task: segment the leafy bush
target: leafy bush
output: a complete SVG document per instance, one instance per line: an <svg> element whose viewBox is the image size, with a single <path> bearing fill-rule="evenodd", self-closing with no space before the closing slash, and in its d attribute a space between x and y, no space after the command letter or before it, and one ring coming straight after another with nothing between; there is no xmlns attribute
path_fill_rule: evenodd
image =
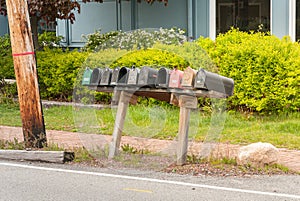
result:
<svg viewBox="0 0 300 201"><path fill-rule="evenodd" d="M274 36L264 33L250 33L242 32L233 28L228 33L219 35L214 43L206 39L201 38L197 41L199 45L206 49L213 60L217 65L222 75L233 78L235 82L234 96L230 100L233 107L246 110L256 111L265 114L294 111L299 111L300 107L300 71L299 67L300 63L300 44L291 42L287 37L281 40Z"/></svg>
<svg viewBox="0 0 300 201"><path fill-rule="evenodd" d="M12 53L11 44L9 35L5 35L1 37L0 38L0 74L2 78L10 79L14 79L15 77L14 67ZM62 38L61 36L57 37L54 32L45 32L41 34L39 34L39 40L40 46L43 50L44 47L54 48L55 47L60 47L60 42Z"/></svg>
<svg viewBox="0 0 300 201"><path fill-rule="evenodd" d="M135 30L128 32L121 32L123 31L115 32L110 32L106 34L102 34L98 31L93 34L88 35L83 37L88 40L86 46L82 49L86 50L97 51L107 49L124 49L128 50L139 49L146 49L151 47L158 42L164 44L173 44L177 45L181 44L186 41L185 31L178 28L165 29L161 28L159 29L143 29Z"/></svg>
<svg viewBox="0 0 300 201"><path fill-rule="evenodd" d="M52 48L56 48L61 47L61 45L60 43L63 38L62 36L56 36L56 33L54 32L48 32L46 31L38 35L39 47L42 49L46 47Z"/></svg>
<svg viewBox="0 0 300 201"><path fill-rule="evenodd" d="M53 99L70 99L72 96L74 85L77 75L83 64L88 54L79 52L75 50L71 51L68 50L64 51L60 49L52 49L46 48L45 50L37 53L39 79L41 95L42 98Z"/></svg>
<svg viewBox="0 0 300 201"><path fill-rule="evenodd" d="M16 83L12 84L6 83L3 78L2 79L0 75L0 104L13 104L15 103L14 98L18 97L17 96L17 88Z"/></svg>
<svg viewBox="0 0 300 201"><path fill-rule="evenodd" d="M1 37L0 38L0 75L2 78L11 79L15 77L13 61L12 54L10 39L9 35L5 35Z"/></svg>
<svg viewBox="0 0 300 201"><path fill-rule="evenodd" d="M105 49L107 50L100 50L99 52L91 53L88 56L86 61L85 62L85 66L90 68L103 67L108 67L110 66L117 60L121 57L129 53L128 52L127 50L109 49Z"/></svg>
<svg viewBox="0 0 300 201"><path fill-rule="evenodd" d="M155 49L149 49L145 50L141 50L129 52L125 55L117 60L111 65L112 67L121 66L126 66L130 67L133 65L137 67L146 66L148 65L153 67L157 66L163 66L171 68L176 67L181 70L188 66L189 64L186 60L179 56L169 52Z"/></svg>
<svg viewBox="0 0 300 201"><path fill-rule="evenodd" d="M169 52L171 54L177 55L177 56L182 58L183 59L189 64L191 68L198 69L203 68L210 71L215 72L219 71L218 70L217 66L212 62L210 57L204 49L196 43L194 42L186 42L181 45L167 45L158 43L153 46L153 49L155 49Z"/></svg>

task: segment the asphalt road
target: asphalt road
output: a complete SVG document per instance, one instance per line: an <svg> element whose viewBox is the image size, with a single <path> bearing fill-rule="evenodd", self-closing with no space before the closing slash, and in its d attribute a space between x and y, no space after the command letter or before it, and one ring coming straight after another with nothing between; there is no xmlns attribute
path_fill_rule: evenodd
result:
<svg viewBox="0 0 300 201"><path fill-rule="evenodd" d="M248 178L191 176L187 175L183 176L172 174L153 172L145 172L134 170L116 170L65 165L45 164L46 163L9 162L0 160L0 200L7 201L38 200L73 201L78 200L82 201L95 200L123 201L128 200L137 201L158 200L169 201L180 200L192 200L211 201L228 200L232 201L239 200L247 201L260 200L269 200L273 201L282 200L300 200L300 176L257 176Z"/></svg>

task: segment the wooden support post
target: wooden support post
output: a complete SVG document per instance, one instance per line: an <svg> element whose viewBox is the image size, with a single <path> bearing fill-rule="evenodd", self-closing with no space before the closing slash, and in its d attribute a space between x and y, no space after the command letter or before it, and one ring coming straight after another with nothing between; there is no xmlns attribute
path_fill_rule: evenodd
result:
<svg viewBox="0 0 300 201"><path fill-rule="evenodd" d="M13 59L18 91L18 95L20 106L20 111L22 122L24 139L25 141L26 147L35 147L39 148L46 144L46 136L43 116L38 84L35 55L30 24L27 1L25 0L6 0L6 2L10 32L11 42Z"/></svg>
<svg viewBox="0 0 300 201"><path fill-rule="evenodd" d="M112 136L112 140L110 144L109 151L109 156L108 156L110 159L116 156L118 153L121 139L123 127L124 127L124 123L128 107L128 106L133 94L125 92L126 91L121 91L119 100L118 105L118 107L115 122L113 134Z"/></svg>
<svg viewBox="0 0 300 201"><path fill-rule="evenodd" d="M196 108L197 108L197 98L192 96L180 95L179 98L180 113L179 122L178 142L177 151L177 165L182 165L186 163L187 152L188 148L188 133L189 127L190 113L191 109Z"/></svg>

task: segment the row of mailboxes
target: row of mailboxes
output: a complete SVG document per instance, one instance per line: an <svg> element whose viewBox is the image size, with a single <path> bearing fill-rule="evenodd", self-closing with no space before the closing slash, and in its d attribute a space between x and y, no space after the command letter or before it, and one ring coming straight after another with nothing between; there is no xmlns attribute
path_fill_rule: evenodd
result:
<svg viewBox="0 0 300 201"><path fill-rule="evenodd" d="M234 81L230 78L225 77L215 73L209 72L203 69L195 70L189 67L182 71L175 69L171 70L164 67L158 69L154 69L147 66L141 68L131 67L133 68L124 67L112 69L108 68L96 68L92 70L88 68L85 70L83 77L82 85L91 86L132 86L154 88L168 88L191 89L195 89L210 90L225 94L229 96L233 94Z"/></svg>

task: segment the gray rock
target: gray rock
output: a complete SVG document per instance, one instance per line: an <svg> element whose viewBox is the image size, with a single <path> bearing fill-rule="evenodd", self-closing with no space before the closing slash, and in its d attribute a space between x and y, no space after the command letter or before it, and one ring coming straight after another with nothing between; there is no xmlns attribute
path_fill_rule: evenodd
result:
<svg viewBox="0 0 300 201"><path fill-rule="evenodd" d="M250 164L251 166L258 167L262 167L266 165L274 164L278 162L279 154L279 150L271 144L270 143L266 143L258 142L259 143L254 143L247 146L241 147L238 152L237 161L238 165L246 165Z"/></svg>

